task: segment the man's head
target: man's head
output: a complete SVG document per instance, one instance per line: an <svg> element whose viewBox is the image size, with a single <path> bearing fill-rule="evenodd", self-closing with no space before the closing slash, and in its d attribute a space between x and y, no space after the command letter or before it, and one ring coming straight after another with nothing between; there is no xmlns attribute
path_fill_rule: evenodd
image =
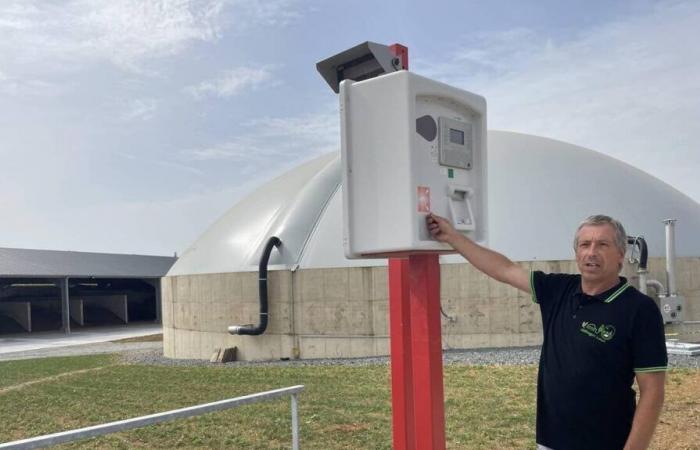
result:
<svg viewBox="0 0 700 450"><path fill-rule="evenodd" d="M587 218L579 226L574 237L574 247L578 267L584 280L592 282L603 282L616 280L622 267L627 246L627 235L621 223L611 217L603 215L595 215Z"/></svg>

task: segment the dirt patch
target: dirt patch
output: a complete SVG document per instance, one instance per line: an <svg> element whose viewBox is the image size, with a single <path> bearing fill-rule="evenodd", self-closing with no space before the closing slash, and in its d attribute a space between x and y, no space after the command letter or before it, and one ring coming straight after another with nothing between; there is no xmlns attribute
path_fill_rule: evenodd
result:
<svg viewBox="0 0 700 450"><path fill-rule="evenodd" d="M681 373L673 371L667 375L666 396L664 406L651 448L658 450L700 450L700 371L685 371Z"/></svg>
<svg viewBox="0 0 700 450"><path fill-rule="evenodd" d="M115 365L110 365L106 366L78 370L59 374L34 380L5 387L0 389L0 395L4 394L11 391L19 390L32 385L55 381L55 380L89 372L98 371Z"/></svg>

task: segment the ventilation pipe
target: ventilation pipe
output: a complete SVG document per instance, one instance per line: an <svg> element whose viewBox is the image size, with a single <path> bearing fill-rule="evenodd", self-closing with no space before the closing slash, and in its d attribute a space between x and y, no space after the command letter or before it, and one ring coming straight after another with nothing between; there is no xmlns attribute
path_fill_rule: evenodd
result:
<svg viewBox="0 0 700 450"><path fill-rule="evenodd" d="M675 247L675 225L676 219L668 219L664 221L666 228L666 271L668 292L667 292L668 296L674 296L678 295L676 282L675 263L676 254Z"/></svg>
<svg viewBox="0 0 700 450"><path fill-rule="evenodd" d="M668 219L664 221L666 228L666 265L667 287L666 294L659 296L661 312L665 323L682 323L684 320L685 299L678 294L676 280L676 260L675 237L675 227L676 219Z"/></svg>
<svg viewBox="0 0 700 450"><path fill-rule="evenodd" d="M629 245L636 246L639 250L639 260L636 261L630 257L630 262L638 262L637 272L639 279L639 291L646 295L648 291L647 287L651 282L656 280L647 280L648 270L647 268L648 254L647 244L644 238L640 236L636 237L632 236L627 236L627 242Z"/></svg>
<svg viewBox="0 0 700 450"><path fill-rule="evenodd" d="M269 259L271 252L274 247L280 247L282 241L277 237L273 235L267 242L262 254L259 266L259 302L260 306L259 323L257 326L251 325L233 325L228 327L228 333L236 335L260 335L264 333L267 327L268 321L268 295L267 270Z"/></svg>
<svg viewBox="0 0 700 450"><path fill-rule="evenodd" d="M660 296L665 295L665 289L662 283L657 280L652 279L646 281L646 286L654 288L657 294L657 296Z"/></svg>
<svg viewBox="0 0 700 450"><path fill-rule="evenodd" d="M639 291L648 296L648 288L651 287L656 291L657 296L668 296L668 291L660 281L647 278L649 272L647 264L648 258L648 251L647 244L644 238L640 236L636 237L632 236L628 236L628 244L638 248L639 250L639 259L630 258L630 263L637 263L637 272L639 280Z"/></svg>

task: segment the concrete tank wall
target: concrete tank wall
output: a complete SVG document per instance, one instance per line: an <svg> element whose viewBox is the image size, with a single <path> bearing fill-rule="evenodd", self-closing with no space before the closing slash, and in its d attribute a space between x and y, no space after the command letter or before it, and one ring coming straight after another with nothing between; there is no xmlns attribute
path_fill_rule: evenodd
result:
<svg viewBox="0 0 700 450"><path fill-rule="evenodd" d="M387 267L350 267L269 272L269 327L262 336L231 336L226 331L228 326L258 322L258 292L257 273L251 272L171 276L162 279L164 353L166 357L208 359L216 348L237 346L240 360L269 360L283 358L323 358L385 355L389 354ZM441 300L444 312L456 320L442 319L443 344L444 348L469 348L537 345L541 343L541 321L538 308L527 295L511 287L490 279L468 264L442 264L441 269ZM700 258L679 258L677 262L677 282L680 293L687 298L686 320L700 321ZM546 272L576 272L575 261L536 261L519 263L527 270L542 270ZM665 259L653 258L649 262L650 276L665 284ZM633 267L627 266L623 274L636 283Z"/></svg>

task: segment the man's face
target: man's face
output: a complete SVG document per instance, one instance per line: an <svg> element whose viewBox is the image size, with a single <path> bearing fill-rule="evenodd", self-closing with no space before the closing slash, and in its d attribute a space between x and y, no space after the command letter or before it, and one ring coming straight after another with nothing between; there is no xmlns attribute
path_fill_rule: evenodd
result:
<svg viewBox="0 0 700 450"><path fill-rule="evenodd" d="M624 259L624 253L621 253L615 244L615 232L611 225L606 224L604 225L588 225L581 228L577 233L578 241L576 251L576 255L577 265L584 281L603 282L616 280Z"/></svg>

